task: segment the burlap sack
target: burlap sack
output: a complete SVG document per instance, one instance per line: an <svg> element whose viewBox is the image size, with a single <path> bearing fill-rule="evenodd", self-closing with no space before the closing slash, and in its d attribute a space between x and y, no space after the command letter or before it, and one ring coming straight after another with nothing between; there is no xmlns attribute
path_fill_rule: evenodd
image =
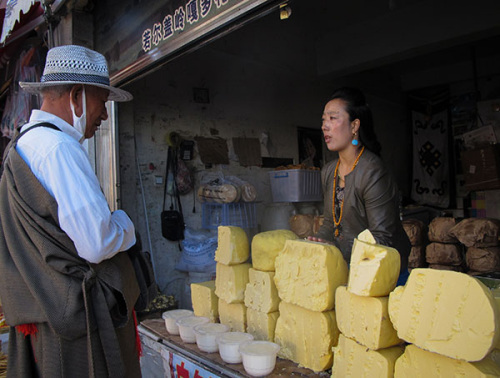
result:
<svg viewBox="0 0 500 378"><path fill-rule="evenodd" d="M441 243L434 242L427 245L426 250L426 261L430 264L455 265L459 265L463 264L464 260L463 246L459 244Z"/></svg>
<svg viewBox="0 0 500 378"><path fill-rule="evenodd" d="M426 259L426 250L425 246L412 246L411 249L408 260L408 267L411 268L423 268L427 266Z"/></svg>
<svg viewBox="0 0 500 378"><path fill-rule="evenodd" d="M402 221L403 227L408 236L409 239L412 246L418 246L426 244L427 239L426 234L426 227L425 223L417 219L410 219Z"/></svg>
<svg viewBox="0 0 500 378"><path fill-rule="evenodd" d="M301 238L306 238L306 237L314 235L313 226L314 228L314 215L304 214L293 215L290 219L290 227L293 232Z"/></svg>
<svg viewBox="0 0 500 378"><path fill-rule="evenodd" d="M484 273L491 272L500 271L500 247L489 247L485 248L469 247L466 253L466 259L467 265L471 271L480 272Z"/></svg>
<svg viewBox="0 0 500 378"><path fill-rule="evenodd" d="M429 268L433 269L444 270L449 270L459 272L465 272L465 268L461 265L456 266L450 265L431 264L430 263Z"/></svg>
<svg viewBox="0 0 500 378"><path fill-rule="evenodd" d="M458 241L455 236L449 234L449 232L452 227L456 225L456 221L455 218L447 217L435 217L431 222L429 226L428 237L430 242L449 243L457 243Z"/></svg>
<svg viewBox="0 0 500 378"><path fill-rule="evenodd" d="M491 247L500 245L499 241L500 229L500 220L491 218L468 218L461 221L450 229L449 233L456 238L463 244L468 247Z"/></svg>
<svg viewBox="0 0 500 378"><path fill-rule="evenodd" d="M324 217L322 214L321 216L317 215L319 216L314 216L313 233L314 234L316 234L319 230L322 225L323 225L324 221Z"/></svg>

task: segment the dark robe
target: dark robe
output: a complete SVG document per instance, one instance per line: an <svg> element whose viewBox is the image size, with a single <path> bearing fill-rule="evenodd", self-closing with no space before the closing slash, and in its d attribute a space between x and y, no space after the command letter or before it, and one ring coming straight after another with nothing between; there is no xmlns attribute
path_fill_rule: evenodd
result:
<svg viewBox="0 0 500 378"><path fill-rule="evenodd" d="M3 172L0 185L0 296L7 324L11 326L9 340L8 377L140 377L140 371L133 311L139 292L132 265L126 253L120 253L99 264L92 264L79 257L73 242L59 226L56 202L52 196L46 191L14 148L15 142L4 160ZM17 330L36 326L36 332L27 336Z"/></svg>

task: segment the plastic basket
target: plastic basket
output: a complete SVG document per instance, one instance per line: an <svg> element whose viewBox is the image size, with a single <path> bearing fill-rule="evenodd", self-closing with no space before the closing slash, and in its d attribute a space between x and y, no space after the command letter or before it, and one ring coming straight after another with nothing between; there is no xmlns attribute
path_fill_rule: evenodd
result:
<svg viewBox="0 0 500 378"><path fill-rule="evenodd" d="M297 202L308 201L312 202L317 201L322 201L321 172L318 170L296 169L292 170L279 170L269 172L273 202Z"/></svg>
<svg viewBox="0 0 500 378"><path fill-rule="evenodd" d="M233 203L222 204L216 203L202 203L202 227L206 229L215 229L219 226L237 226L243 228L253 228L257 227L256 206L255 202L237 202Z"/></svg>

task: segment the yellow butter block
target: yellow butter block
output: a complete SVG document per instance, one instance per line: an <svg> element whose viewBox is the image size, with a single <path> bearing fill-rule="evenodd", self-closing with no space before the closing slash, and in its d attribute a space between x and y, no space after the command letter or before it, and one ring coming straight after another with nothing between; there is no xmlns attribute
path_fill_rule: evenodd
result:
<svg viewBox="0 0 500 378"><path fill-rule="evenodd" d="M268 313L261 312L247 307L247 332L253 335L256 340L274 341L274 337L275 333L276 323L279 316L279 311Z"/></svg>
<svg viewBox="0 0 500 378"><path fill-rule="evenodd" d="M370 231L369 229L366 229L359 234L358 233L357 239L364 242L371 244L377 244L377 243L373 235Z"/></svg>
<svg viewBox="0 0 500 378"><path fill-rule="evenodd" d="M246 286L249 281L249 270L252 265L248 263L233 265L226 265L221 263L217 263L216 266L215 293L218 297L223 299L229 303L243 303Z"/></svg>
<svg viewBox="0 0 500 378"><path fill-rule="evenodd" d="M196 316L208 317L211 320L209 321L214 323L218 321L218 299L215 293L215 280L211 280L213 281L209 281L198 283L191 283L191 295L193 311Z"/></svg>
<svg viewBox="0 0 500 378"><path fill-rule="evenodd" d="M260 312L269 313L278 311L278 308L280 300L274 280L275 272L268 272L260 271L250 268L249 271L249 282L246 286L244 302L246 306Z"/></svg>
<svg viewBox="0 0 500 378"><path fill-rule="evenodd" d="M215 254L215 261L227 265L231 265L243 263L248 260L250 253L248 237L246 233L242 228L233 226L218 226L218 245Z"/></svg>
<svg viewBox="0 0 500 378"><path fill-rule="evenodd" d="M230 331L246 332L246 316L247 309L244 303L228 303L222 299L219 298L219 304L218 302L219 311L219 315L220 323L227 325L230 329Z"/></svg>
<svg viewBox="0 0 500 378"><path fill-rule="evenodd" d="M348 284L348 290L355 294L363 296L387 296L395 287L399 276L400 268L400 257L399 253L396 249L389 247L365 242L355 238L352 251Z"/></svg>
<svg viewBox="0 0 500 378"><path fill-rule="evenodd" d="M397 334L389 318L388 309L388 297L365 297L350 293L345 286L339 286L336 292L336 317L338 328L342 334L373 350L377 350L393 346L402 343Z"/></svg>
<svg viewBox="0 0 500 378"><path fill-rule="evenodd" d="M273 230L256 234L252 239L251 246L252 262L253 268L263 271L275 271L275 260L277 256L283 248L286 241L298 239L298 236L293 232L289 230Z"/></svg>
<svg viewBox="0 0 500 378"><path fill-rule="evenodd" d="M339 249L333 245L301 240L288 240L283 250L276 259L275 281L279 296L284 301L301 306L313 311L326 311L334 308L335 291L337 287L346 283L348 272L347 265Z"/></svg>
<svg viewBox="0 0 500 378"><path fill-rule="evenodd" d="M406 348L404 354L396 361L395 368L395 377L399 378L416 377L436 378L447 377L460 377L475 378L500 377L500 367L493 362L489 357L477 362L471 362L450 358L439 354L426 351L410 344Z"/></svg>
<svg viewBox="0 0 500 378"><path fill-rule="evenodd" d="M317 371L321 371L331 368L333 359L332 347L336 345L338 341L339 333L335 318L335 311L330 311L320 312L308 310L299 306L287 303L282 301L279 307L280 315L277 321L275 332L275 342L280 345L279 357L291 360L307 368Z"/></svg>
<svg viewBox="0 0 500 378"><path fill-rule="evenodd" d="M333 348L334 359L331 378L342 378L346 377L367 378L373 377L382 378L392 378L394 375L394 369L396 361L402 354L404 350L403 346L395 346L375 351L359 344L355 341L340 334L337 346Z"/></svg>
<svg viewBox="0 0 500 378"><path fill-rule="evenodd" d="M399 286L389 295L389 314L392 322L400 338L423 349L453 358L469 361L478 361L482 359L495 347L500 336L499 311L495 300L490 290L477 279L469 275L452 271L429 269L413 269L405 286Z"/></svg>

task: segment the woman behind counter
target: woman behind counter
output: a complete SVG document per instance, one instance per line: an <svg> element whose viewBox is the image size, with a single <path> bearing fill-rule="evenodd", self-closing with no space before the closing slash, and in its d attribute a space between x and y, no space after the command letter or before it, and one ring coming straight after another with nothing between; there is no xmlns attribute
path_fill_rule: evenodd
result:
<svg viewBox="0 0 500 378"><path fill-rule="evenodd" d="M374 131L371 111L366 103L363 93L359 89L345 87L336 90L325 106L322 118L322 129L326 145L329 150L338 152L339 158L326 164L321 172L324 196L324 223L315 236L309 238L310 240L334 243L341 251L345 259L349 264L354 238L365 229L370 230L378 244L390 246L398 250L401 256L401 270L399 284L404 284L408 275L407 265L411 245L400 220L399 201L399 194L396 182L385 168L379 156L380 146Z"/></svg>

